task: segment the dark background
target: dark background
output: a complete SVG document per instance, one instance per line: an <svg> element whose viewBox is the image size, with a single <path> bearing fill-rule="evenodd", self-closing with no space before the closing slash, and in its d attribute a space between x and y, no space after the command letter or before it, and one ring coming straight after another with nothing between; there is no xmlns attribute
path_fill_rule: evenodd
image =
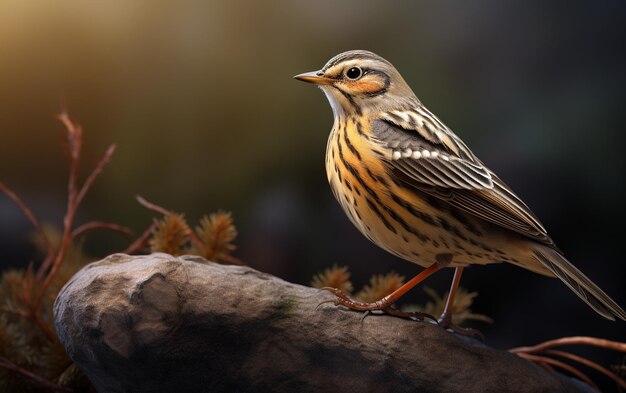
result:
<svg viewBox="0 0 626 393"><path fill-rule="evenodd" d="M297 73L320 68L331 56L348 49L369 49L387 58L398 68L420 98L531 206L567 257L624 307L626 303L624 241L626 159L624 153L626 114L626 2L471 2L317 1L165 2L141 1L83 2L67 0L51 3L31 1L0 3L0 179L21 195L43 221L61 223L65 204L66 163L62 147L63 129L53 118L64 95L70 112L86 128L85 164L93 164L109 143L118 143L118 151L81 209L79 222L95 219L117 222L140 231L150 223L152 215L134 201L135 193L186 215L192 224L203 214L221 208L233 211L240 234L236 255L253 267L305 285L314 273L335 263L349 265L356 288L366 283L369 275L395 270L408 278L421 270L378 249L355 230L332 197L326 182L323 155L332 120L331 109L320 91L290 79ZM569 335L591 335L625 341L626 323L603 321L561 283L511 266L498 265L467 269L461 285L480 293L473 310L495 318L494 325L479 325L492 346L506 348ZM29 242L31 226L10 200L0 196L0 268L23 266L36 256ZM97 233L84 244L91 255L102 256L127 245L115 235ZM437 274L426 285L445 292L452 277L451 271ZM618 354L595 357L612 365L624 361ZM422 301L427 298L419 287L408 301Z"/></svg>

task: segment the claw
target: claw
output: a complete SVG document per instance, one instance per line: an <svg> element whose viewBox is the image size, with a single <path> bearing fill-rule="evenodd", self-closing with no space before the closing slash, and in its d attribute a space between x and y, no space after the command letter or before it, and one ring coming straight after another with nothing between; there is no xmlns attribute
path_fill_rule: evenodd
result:
<svg viewBox="0 0 626 393"><path fill-rule="evenodd" d="M355 302L347 296L344 292L339 289L331 287L323 287L319 289L329 292L335 296L336 298L323 301L317 305L316 310L323 304L330 303L337 305L343 305L349 308L351 304L355 304Z"/></svg>
<svg viewBox="0 0 626 393"><path fill-rule="evenodd" d="M335 296L335 299L325 301L320 304L333 302L336 305L341 305L346 307L352 310L361 311L383 310L384 308L389 306L386 301L381 301L370 303L366 303L358 302L352 299L342 291L340 289L329 287L324 287L319 289L329 292Z"/></svg>
<svg viewBox="0 0 626 393"><path fill-rule="evenodd" d="M450 330L456 333L464 336L477 338L484 342L485 342L485 338L483 334L479 330L471 328L464 328L453 323L452 322L452 315L444 312L437 321L440 326L446 330Z"/></svg>
<svg viewBox="0 0 626 393"><path fill-rule="evenodd" d="M371 311L370 310L366 310L363 314L360 320L361 324L367 316L371 314Z"/></svg>
<svg viewBox="0 0 626 393"><path fill-rule="evenodd" d="M336 288L328 287L319 288L328 292L345 301L352 302L352 300L342 291Z"/></svg>
<svg viewBox="0 0 626 393"><path fill-rule="evenodd" d="M335 303L336 305L336 299L329 299L331 300L326 300L321 302L316 306L315 310L316 310L322 305L328 303Z"/></svg>

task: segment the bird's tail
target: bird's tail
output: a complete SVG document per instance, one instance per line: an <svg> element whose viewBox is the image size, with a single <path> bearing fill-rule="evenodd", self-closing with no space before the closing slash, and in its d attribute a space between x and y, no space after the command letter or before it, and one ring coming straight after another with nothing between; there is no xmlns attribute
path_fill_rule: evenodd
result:
<svg viewBox="0 0 626 393"><path fill-rule="evenodd" d="M563 282L595 311L602 316L610 320L615 320L615 317L626 321L626 312L614 301L595 284L556 250L542 246L541 248L537 247L532 252L535 259L537 260Z"/></svg>

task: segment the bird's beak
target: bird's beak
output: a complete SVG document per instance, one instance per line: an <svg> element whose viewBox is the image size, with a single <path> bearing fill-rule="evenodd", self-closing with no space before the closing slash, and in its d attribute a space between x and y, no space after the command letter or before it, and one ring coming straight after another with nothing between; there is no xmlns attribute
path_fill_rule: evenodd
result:
<svg viewBox="0 0 626 393"><path fill-rule="evenodd" d="M329 85L335 82L335 80L331 78L324 77L320 71L313 71L294 76L293 78L302 81L319 85Z"/></svg>

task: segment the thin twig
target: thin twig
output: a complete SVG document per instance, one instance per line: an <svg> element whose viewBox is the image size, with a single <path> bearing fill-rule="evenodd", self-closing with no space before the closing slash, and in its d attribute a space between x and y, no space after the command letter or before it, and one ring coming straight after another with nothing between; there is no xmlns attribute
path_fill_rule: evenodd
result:
<svg viewBox="0 0 626 393"><path fill-rule="evenodd" d="M72 229L73 223L78 206L77 202L78 190L77 186L80 162L80 154L82 146L82 128L77 124L72 122L67 113L63 113L57 117L66 127L69 147L70 159L70 166L68 184L68 193L66 213L64 219L64 227L59 249L52 265L43 282L33 303L34 309L38 309L47 289L54 278L64 259L72 241Z"/></svg>
<svg viewBox="0 0 626 393"><path fill-rule="evenodd" d="M156 212L166 216L174 214L173 212L166 209L158 205L148 201L142 197L136 194L136 199L140 204L148 209ZM198 249L204 246L202 242L194 231L186 223L185 226L189 233L191 238L192 244Z"/></svg>
<svg viewBox="0 0 626 393"><path fill-rule="evenodd" d="M156 225L157 224L153 223L142 233L142 235L138 238L121 253L132 254L146 247L149 239Z"/></svg>
<svg viewBox="0 0 626 393"><path fill-rule="evenodd" d="M550 365L546 363L542 362L538 362L538 364L539 364L548 370L552 372L556 372L554 368Z"/></svg>
<svg viewBox="0 0 626 393"><path fill-rule="evenodd" d="M35 276L35 282L39 283L40 282L41 282L46 272L49 268L52 263L55 259L56 255L56 251L55 251L51 253L47 253L46 257L37 270L37 272Z"/></svg>
<svg viewBox="0 0 626 393"><path fill-rule="evenodd" d="M48 325L44 322L36 311L33 311L32 318L33 320L44 334L48 340L52 342L56 340L56 336L54 332L50 329Z"/></svg>
<svg viewBox="0 0 626 393"><path fill-rule="evenodd" d="M66 392L70 393L74 391L68 387L62 386L54 383L15 364L9 360L1 356L0 357L0 367L1 367L20 375L24 378L30 383L38 387L52 391L59 392Z"/></svg>
<svg viewBox="0 0 626 393"><path fill-rule="evenodd" d="M547 350L543 353L551 355L558 356L574 361L578 362L584 365L594 369L603 374L617 383L622 388L626 389L626 382L614 373L602 366L594 362L574 354L568 352L557 350Z"/></svg>
<svg viewBox="0 0 626 393"><path fill-rule="evenodd" d="M148 201L142 197L138 195L135 197L139 204L140 204L148 209L156 212L166 216L170 215L174 213L160 206Z"/></svg>
<svg viewBox="0 0 626 393"><path fill-rule="evenodd" d="M83 184L77 197L76 204L80 206L80 204L91 187L98 176L103 172L104 166L110 162L112 156L116 149L116 145L112 143L109 147L98 162L96 166L87 178Z"/></svg>
<svg viewBox="0 0 626 393"><path fill-rule="evenodd" d="M55 341L56 337L54 333L46 323L41 318L39 310L39 306L34 304L31 299L31 295L33 287L33 282L29 279L33 277L33 262L31 261L28 266L23 278L22 283L23 300L29 311L26 317L32 319L46 337L51 341Z"/></svg>
<svg viewBox="0 0 626 393"><path fill-rule="evenodd" d="M68 112L64 109L62 109L62 112L58 115L56 117L58 120L62 122L68 132L72 134L76 134L77 128L76 124L72 122L71 118L69 117Z"/></svg>
<svg viewBox="0 0 626 393"><path fill-rule="evenodd" d="M230 263L234 265L245 265L245 264L241 259L234 257L230 255L224 255L220 258L224 261Z"/></svg>
<svg viewBox="0 0 626 393"><path fill-rule="evenodd" d="M42 332L50 341L54 341L56 337L53 332L45 322L41 318L39 311L39 307L32 302L31 296L33 288L33 283L29 278L33 277L33 262L31 261L28 265L22 281L22 299L29 311L20 314L27 318L32 319Z"/></svg>
<svg viewBox="0 0 626 393"><path fill-rule="evenodd" d="M200 239L197 235L195 231L194 231L186 224L185 224L189 231L190 237L192 242L196 248L196 249L200 249L204 245Z"/></svg>
<svg viewBox="0 0 626 393"><path fill-rule="evenodd" d="M555 372L554 368L549 365L545 363L540 361L536 361L535 363L537 364L548 371L553 372Z"/></svg>
<svg viewBox="0 0 626 393"><path fill-rule="evenodd" d="M133 232L130 228L113 223L98 221L92 221L87 223L86 223L73 230L72 234L72 238L74 239L87 233L94 230L104 229L113 231L119 233L128 237L132 236Z"/></svg>
<svg viewBox="0 0 626 393"><path fill-rule="evenodd" d="M41 318L40 313L41 303L45 295L47 289L54 278L60 266L63 261L72 241L71 230L77 207L77 181L79 172L80 154L82 147L82 129L79 125L72 122L67 113L63 113L57 118L66 126L70 157L67 208L64 220L64 229L59 248L55 253L48 253L48 256L39 268L35 278L37 282L44 279L32 302L30 296L25 294L25 300L31 312L31 316L35 322L50 341L56 340L55 334Z"/></svg>
<svg viewBox="0 0 626 393"><path fill-rule="evenodd" d="M537 345L533 346L520 347L509 349L510 352L517 353L533 353L540 352L553 347L567 345L589 345L622 352L626 352L626 343L618 342L594 337L582 336L575 336L571 337L566 337L547 341Z"/></svg>
<svg viewBox="0 0 626 393"><path fill-rule="evenodd" d="M584 373L568 364L548 357L532 354L522 352L516 354L524 359L532 361L536 363L544 363L549 364L567 371L578 377L580 379L597 389L597 385Z"/></svg>
<svg viewBox="0 0 626 393"><path fill-rule="evenodd" d="M82 147L82 127L78 124L73 122L65 112L57 117L66 126L70 153L70 174L68 182L68 194L67 209L64 221L64 229L61 242L61 245L50 270L44 280L34 304L39 305L47 287L49 286L65 257L74 236L72 230L73 223L77 209L95 180L102 172L104 167L111 159L116 147L114 144L109 147L85 181L79 192L77 186L80 164L80 154ZM46 265L41 267L47 269Z"/></svg>
<svg viewBox="0 0 626 393"><path fill-rule="evenodd" d="M3 313L8 313L17 315L26 318L30 318L31 315L30 312L22 309L12 309L4 307L0 307L0 312Z"/></svg>

